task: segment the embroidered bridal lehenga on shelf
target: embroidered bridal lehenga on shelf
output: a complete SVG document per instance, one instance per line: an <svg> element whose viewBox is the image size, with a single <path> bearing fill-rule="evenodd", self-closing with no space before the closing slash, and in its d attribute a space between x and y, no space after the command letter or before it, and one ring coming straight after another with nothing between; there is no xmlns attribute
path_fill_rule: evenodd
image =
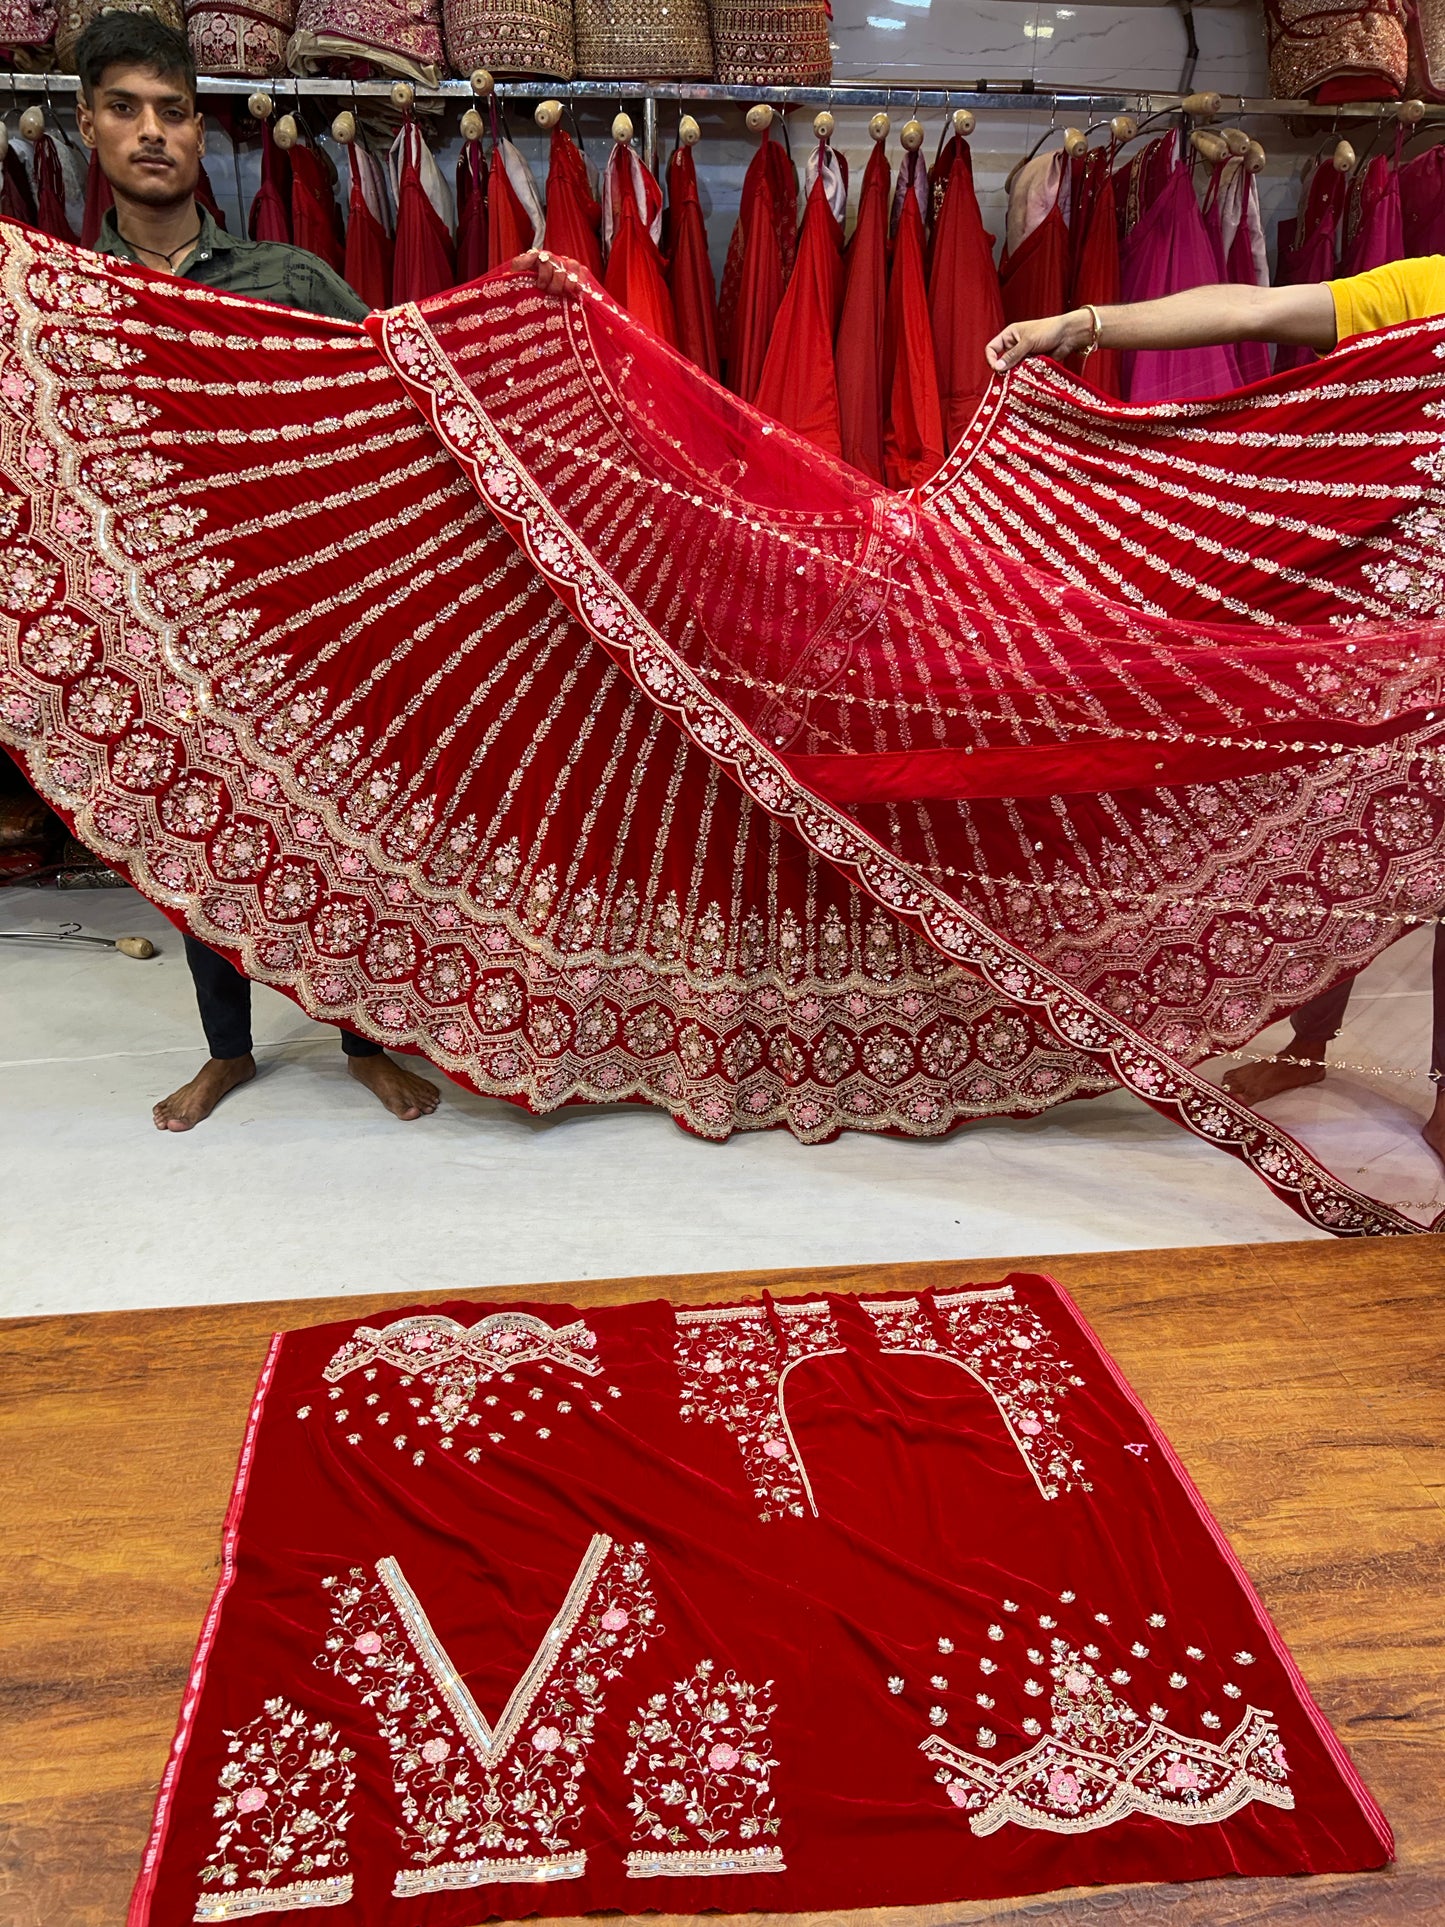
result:
<svg viewBox="0 0 1445 1927"><path fill-rule="evenodd" d="M819 1909L961 1900L1107 1882L1339 1871L1383 1865L1391 1835L1174 1455L1057 1286L1018 1275L996 1285L871 1298L780 1299L735 1306L446 1306L277 1337L259 1382L223 1547L222 1577L199 1644L130 1917L131 1927L166 1927L316 1911L360 1927L468 1927L488 1916Z"/></svg>
<svg viewBox="0 0 1445 1927"><path fill-rule="evenodd" d="M1401 329L1233 397L1144 408L1104 404L1065 374L1033 363L993 390L939 475L909 496L882 489L726 395L596 291L562 303L512 272L357 327L268 311L9 228L0 231L0 623L3 737L45 797L174 919L319 1016L428 1057L478 1089L544 1110L572 1101L646 1100L706 1136L777 1124L815 1141L848 1127L934 1135L970 1117L1027 1113L1119 1083L1247 1164L1315 1222L1337 1231L1413 1230L1415 1218L1365 1197L1192 1068L1245 1041L1445 905L1445 773L1440 604L1445 320Z"/></svg>

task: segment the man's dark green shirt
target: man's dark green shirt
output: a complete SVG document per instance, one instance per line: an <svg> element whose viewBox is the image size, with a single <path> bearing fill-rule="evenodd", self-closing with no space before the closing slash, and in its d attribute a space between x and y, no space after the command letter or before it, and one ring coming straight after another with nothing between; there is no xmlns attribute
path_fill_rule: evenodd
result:
<svg viewBox="0 0 1445 1927"><path fill-rule="evenodd" d="M184 264L180 277L230 294L250 297L325 317L360 321L370 311L353 290L318 257L301 248L231 235L219 227L207 209L198 206L200 233L195 251ZM113 208L107 212L95 249L100 253L142 265L148 265L121 236Z"/></svg>

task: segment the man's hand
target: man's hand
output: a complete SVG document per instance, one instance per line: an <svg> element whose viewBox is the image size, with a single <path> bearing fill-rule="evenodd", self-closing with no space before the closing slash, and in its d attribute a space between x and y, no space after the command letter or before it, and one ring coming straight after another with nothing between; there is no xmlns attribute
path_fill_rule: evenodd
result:
<svg viewBox="0 0 1445 1927"><path fill-rule="evenodd" d="M1010 325L986 345L985 353L990 367L1001 374L1031 356L1047 355L1061 359L1085 347L1093 335L1093 318L1086 309L1079 309L1069 313Z"/></svg>
<svg viewBox="0 0 1445 1927"><path fill-rule="evenodd" d="M535 271L538 284L542 291L565 297L575 295L580 289L586 270L582 264L568 257L552 254L545 250L532 249L519 256L514 265L525 272Z"/></svg>

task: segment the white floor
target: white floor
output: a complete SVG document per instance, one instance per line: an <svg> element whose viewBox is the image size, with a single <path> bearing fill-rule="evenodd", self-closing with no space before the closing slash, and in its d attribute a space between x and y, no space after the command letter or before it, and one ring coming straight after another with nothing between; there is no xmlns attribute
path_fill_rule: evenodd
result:
<svg viewBox="0 0 1445 1927"><path fill-rule="evenodd" d="M1121 1094L1066 1106L1034 1122L976 1124L941 1142L900 1142L859 1135L809 1149L774 1131L708 1145L649 1111L572 1109L542 1120L448 1085L438 1115L410 1125L391 1120L346 1074L335 1037L267 989L255 992L260 1076L191 1135L160 1135L149 1122L150 1103L189 1076L203 1054L183 954L172 928L129 890L68 894L0 890L0 931L53 930L69 916L97 935L149 934L162 952L148 963L105 949L0 943L0 1316L395 1290L434 1300L454 1289L607 1276L1302 1238L1307 1228L1245 1171ZM1431 1097L1425 1081L1372 1080L1346 1073L1281 1101L1278 1114L1325 1145L1380 1195L1428 1206L1445 1188L1441 1171L1414 1135ZM1428 1022L1428 936L1402 943L1362 983L1340 1057L1422 1061Z"/></svg>

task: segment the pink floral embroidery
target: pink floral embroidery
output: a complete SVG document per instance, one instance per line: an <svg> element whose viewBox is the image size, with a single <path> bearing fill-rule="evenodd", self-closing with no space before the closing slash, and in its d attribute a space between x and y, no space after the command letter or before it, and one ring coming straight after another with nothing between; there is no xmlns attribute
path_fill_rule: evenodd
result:
<svg viewBox="0 0 1445 1927"><path fill-rule="evenodd" d="M770 1682L755 1686L729 1671L719 1674L714 1661L706 1657L668 1692L653 1694L628 1726L631 1747L623 1766L632 1779L633 1840L648 1844L628 1855L628 1877L643 1878L686 1874L727 1875L786 1870L776 1840L780 1827L771 1784L776 1765L767 1733L774 1713Z"/></svg>
<svg viewBox="0 0 1445 1927"><path fill-rule="evenodd" d="M219 1774L215 1814L221 1822L217 1844L199 1872L202 1888L193 1915L197 1921L223 1921L245 1914L339 1905L351 1898L352 1883L346 1839L355 1784L354 1751L341 1744L337 1727L280 1698L266 1701L261 1715L227 1734L227 1759Z"/></svg>

